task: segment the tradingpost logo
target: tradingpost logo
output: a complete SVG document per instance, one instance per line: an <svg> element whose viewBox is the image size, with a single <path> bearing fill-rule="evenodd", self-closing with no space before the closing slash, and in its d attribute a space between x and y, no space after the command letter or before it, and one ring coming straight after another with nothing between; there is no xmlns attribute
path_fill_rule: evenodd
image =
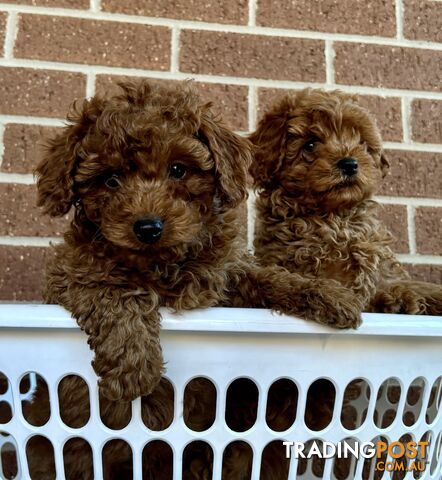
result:
<svg viewBox="0 0 442 480"><path fill-rule="evenodd" d="M427 451L429 442L425 441L416 442L412 441L404 443L396 441L389 444L383 441L371 442L351 442L343 441L336 444L325 441L309 441L309 443L288 441L281 442L285 448L286 458L296 457L295 458L309 459L313 457L320 459L326 459L335 457L340 458L357 458L371 459L375 458L376 462L376 470L380 472L386 471L423 472L428 464L427 457ZM403 461L399 461L404 457L409 460L408 465Z"/></svg>

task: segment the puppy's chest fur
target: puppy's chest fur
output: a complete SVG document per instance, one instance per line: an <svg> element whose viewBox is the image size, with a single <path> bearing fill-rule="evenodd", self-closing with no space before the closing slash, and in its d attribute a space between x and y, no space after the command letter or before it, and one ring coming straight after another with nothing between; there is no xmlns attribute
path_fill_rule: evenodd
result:
<svg viewBox="0 0 442 480"><path fill-rule="evenodd" d="M310 278L329 278L337 281L369 300L382 280L393 275L400 275L394 255L389 246L390 236L377 218L377 205L370 200L350 210L322 215L316 214L300 214L296 208L271 204L266 198L260 197L257 201L257 221L255 241L255 252L261 262L267 265L276 263Z"/></svg>

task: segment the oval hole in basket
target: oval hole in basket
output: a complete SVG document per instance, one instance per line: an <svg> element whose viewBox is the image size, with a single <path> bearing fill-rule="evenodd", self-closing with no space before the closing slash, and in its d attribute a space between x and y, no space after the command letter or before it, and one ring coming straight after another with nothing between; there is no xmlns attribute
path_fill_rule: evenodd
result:
<svg viewBox="0 0 442 480"><path fill-rule="evenodd" d="M200 377L191 380L186 386L184 393L184 411L183 415L185 423L189 429L200 432L209 429L214 423L216 415L216 409L217 395L216 388L212 381L206 378Z"/></svg>
<svg viewBox="0 0 442 480"><path fill-rule="evenodd" d="M403 480L407 473L407 469L410 462L408 458L405 453L401 457L392 460L394 465L394 468L391 476L392 480ZM406 444L414 440L412 436L409 433L402 435L398 442L402 444L405 452L406 450ZM394 445L393 450L395 454L399 451L400 447Z"/></svg>
<svg viewBox="0 0 442 480"><path fill-rule="evenodd" d="M345 454L346 458L343 456L339 459L336 453L333 461L333 471L334 479L339 480L353 480L355 472L357 465L357 459L352 453L356 448L356 440L353 438L345 438L341 443L343 451L343 455Z"/></svg>
<svg viewBox="0 0 442 480"><path fill-rule="evenodd" d="M275 440L267 444L262 453L260 473L260 479L273 479L284 480L288 479L290 460L286 458L286 448L282 443L283 440Z"/></svg>
<svg viewBox="0 0 442 480"><path fill-rule="evenodd" d="M12 418L13 414L11 406L8 402L4 401L0 401L0 424L5 424L9 422Z"/></svg>
<svg viewBox="0 0 442 480"><path fill-rule="evenodd" d="M353 430L360 427L365 421L371 394L369 384L363 379L359 378L350 382L347 386L344 393L343 404L341 412L341 422L344 428L349 430Z"/></svg>
<svg viewBox="0 0 442 480"><path fill-rule="evenodd" d="M99 399L100 417L103 424L107 427L113 430L121 430L127 426L131 420L132 416L131 402L116 402L109 400L100 393L99 394Z"/></svg>
<svg viewBox="0 0 442 480"><path fill-rule="evenodd" d="M257 413L259 392L255 383L250 378L238 378L231 383L227 389L225 418L227 426L232 430L238 432L243 432L248 430L256 423Z"/></svg>
<svg viewBox="0 0 442 480"><path fill-rule="evenodd" d="M438 466L439 470L442 465L442 432L439 432L438 436L437 437L431 461L430 468L430 474L433 475L436 473Z"/></svg>
<svg viewBox="0 0 442 480"><path fill-rule="evenodd" d="M4 373L0 371L0 395L5 395L8 390L9 390L10 384L8 379Z"/></svg>
<svg viewBox="0 0 442 480"><path fill-rule="evenodd" d="M270 429L279 432L284 431L291 427L295 421L298 401L298 389L296 385L292 380L285 378L281 378L273 383L269 389L267 398L266 415L266 422Z"/></svg>
<svg viewBox="0 0 442 480"><path fill-rule="evenodd" d="M40 427L47 423L51 415L51 409L48 385L44 378L36 372L29 372L22 377L19 386L20 396L23 415L27 422L34 426Z"/></svg>
<svg viewBox="0 0 442 480"><path fill-rule="evenodd" d="M435 420L438 414L442 401L442 376L440 376L433 384L431 389L430 396L427 408L426 415L426 420L427 424L432 424Z"/></svg>
<svg viewBox="0 0 442 480"><path fill-rule="evenodd" d="M387 428L393 423L396 417L399 402L401 394L401 387L398 379L392 377L385 380L379 388L374 413L374 422L378 428Z"/></svg>
<svg viewBox="0 0 442 480"><path fill-rule="evenodd" d="M31 479L36 479L55 480L56 476L54 456L54 450L50 441L45 437L37 434L29 439L26 446L26 455Z"/></svg>
<svg viewBox="0 0 442 480"><path fill-rule="evenodd" d="M90 479L94 478L93 459L92 449L89 443L82 438L71 438L64 444L63 451L64 471L66 480L77 480L85 478Z"/></svg>
<svg viewBox="0 0 442 480"><path fill-rule="evenodd" d="M225 447L223 454L222 476L222 480L230 480L233 478L239 478L242 480L247 480L251 479L251 471L253 459L253 451L249 444L243 441L233 441Z"/></svg>
<svg viewBox="0 0 442 480"><path fill-rule="evenodd" d="M318 431L322 430L328 426L333 416L336 393L335 388L332 382L324 378L319 378L310 385L307 395L305 415L305 423L307 427L314 431Z"/></svg>
<svg viewBox="0 0 442 480"><path fill-rule="evenodd" d="M368 458L364 460L364 464L363 468L362 477L365 480L379 480L383 478L385 472L377 470L376 466L378 462L385 462L387 458L387 453L388 447L382 454L380 458L372 457L374 458ZM378 442L384 442L388 446L389 442L387 438L383 436L378 436L373 439L371 443L375 444Z"/></svg>
<svg viewBox="0 0 442 480"><path fill-rule="evenodd" d="M411 383L408 389L407 394L405 405L404 404L403 421L404 425L409 426L414 425L419 417L422 410L424 390L425 390L425 381L423 377L418 377Z"/></svg>
<svg viewBox="0 0 442 480"><path fill-rule="evenodd" d="M68 426L72 428L80 428L86 425L90 417L90 410L89 389L87 384L84 379L76 375L69 375L62 378L58 385L59 412L62 421Z"/></svg>
<svg viewBox="0 0 442 480"><path fill-rule="evenodd" d="M153 431L160 431L164 430L170 426L174 417L174 389L172 383L167 379L163 377L154 391L150 395L142 397L141 401L142 405L142 420L146 427Z"/></svg>
<svg viewBox="0 0 442 480"><path fill-rule="evenodd" d="M325 462L325 460L321 458L316 454L314 454L308 458L298 458L297 474L297 478L304 479L309 479L317 477L322 479L323 477ZM314 441L321 451L323 444L322 440L317 439L313 439L306 442L305 443L303 452L306 457L309 453Z"/></svg>
<svg viewBox="0 0 442 480"><path fill-rule="evenodd" d="M107 442L103 447L102 454L103 476L104 480L116 479L133 480L133 462L132 449L126 441L119 439L114 439Z"/></svg>
<svg viewBox="0 0 442 480"><path fill-rule="evenodd" d="M210 480L212 479L213 464L213 451L210 445L202 441L193 441L186 446L183 452L183 479L189 479L198 478Z"/></svg>
<svg viewBox="0 0 442 480"><path fill-rule="evenodd" d="M7 441L2 445L0 453L1 464L0 471L0 478L8 480L16 479L18 474L18 461L17 450L14 438L4 432L0 432L0 436L9 437Z"/></svg>
<svg viewBox="0 0 442 480"><path fill-rule="evenodd" d="M415 462L424 462L428 461L428 453L431 447L433 439L433 435L431 431L427 431L421 436L420 442L428 442L428 445L425 450L425 458L422 454L422 449L417 446L418 453ZM413 470L413 478L418 479L422 478L427 471L428 465L425 466L425 471Z"/></svg>
<svg viewBox="0 0 442 480"><path fill-rule="evenodd" d="M142 455L143 469L143 480L152 480L158 478L162 480L173 480L173 454L171 446L162 440L154 440L145 445Z"/></svg>

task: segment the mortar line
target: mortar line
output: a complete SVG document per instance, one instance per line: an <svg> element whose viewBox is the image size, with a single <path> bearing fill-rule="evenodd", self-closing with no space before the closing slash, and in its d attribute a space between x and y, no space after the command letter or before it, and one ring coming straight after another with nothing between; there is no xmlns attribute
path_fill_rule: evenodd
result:
<svg viewBox="0 0 442 480"><path fill-rule="evenodd" d="M256 128L257 122L258 96L258 92L256 86L250 86L248 93L248 126L249 132L253 132Z"/></svg>
<svg viewBox="0 0 442 480"><path fill-rule="evenodd" d="M257 4L257 0L249 0L248 3L248 27L252 27L256 26L256 18Z"/></svg>
<svg viewBox="0 0 442 480"><path fill-rule="evenodd" d="M90 11L95 12L100 12L101 10L101 0L91 0L90 3Z"/></svg>
<svg viewBox="0 0 442 480"><path fill-rule="evenodd" d="M402 98L401 101L402 128L403 130L403 143L411 143L410 126L411 119L410 116L410 98Z"/></svg>
<svg viewBox="0 0 442 480"><path fill-rule="evenodd" d="M0 236L0 245L5 246L11 246L34 247L45 247L50 246L51 243L60 243L62 240L62 238L56 237L48 237L26 236Z"/></svg>
<svg viewBox="0 0 442 480"><path fill-rule="evenodd" d="M3 183L12 183L26 185L34 185L35 181L33 175L31 174L6 173L0 172L0 184Z"/></svg>
<svg viewBox="0 0 442 480"><path fill-rule="evenodd" d="M255 221L256 216L255 207L255 202L256 196L254 191L251 188L248 193L249 195L247 201L247 247L250 252L254 252L254 244L253 246L254 241Z"/></svg>
<svg viewBox="0 0 442 480"><path fill-rule="evenodd" d="M375 196L375 200L382 204L386 204L401 205L419 207L419 206L442 207L442 199L438 198L418 197L412 197L400 196L396 197L392 196L385 196L379 195Z"/></svg>
<svg viewBox="0 0 442 480"><path fill-rule="evenodd" d="M416 239L415 214L415 206L411 205L407 205L407 222L408 226L407 230L408 232L409 248L410 254L417 254Z"/></svg>
<svg viewBox="0 0 442 480"><path fill-rule="evenodd" d="M402 0L396 0L395 2L396 24L396 37L399 41L404 39L403 30L404 8Z"/></svg>
<svg viewBox="0 0 442 480"><path fill-rule="evenodd" d="M18 17L15 12L10 12L7 19L6 25L6 29L4 47L4 58L7 59L13 58L13 53L15 41L17 34L17 29Z"/></svg>
<svg viewBox="0 0 442 480"><path fill-rule="evenodd" d="M171 52L170 69L172 73L179 73L179 63L180 41L180 29L177 27L172 28L171 43Z"/></svg>
<svg viewBox="0 0 442 480"><path fill-rule="evenodd" d="M16 123L30 125L55 126L61 126L64 124L64 120L60 119L45 117L26 116L16 115L0 115L0 122L7 124L8 123Z"/></svg>
<svg viewBox="0 0 442 480"><path fill-rule="evenodd" d="M430 144L410 142L411 143L388 142L384 142L384 149L396 150L415 151L431 153L442 153L442 144Z"/></svg>
<svg viewBox="0 0 442 480"><path fill-rule="evenodd" d="M96 77L95 73L91 72L88 72L86 76L86 97L88 98L92 98L95 94L95 89Z"/></svg>
<svg viewBox="0 0 442 480"><path fill-rule="evenodd" d="M397 256L398 260L404 263L413 264L436 265L442 265L442 256L425 255L413 254L399 254L395 256Z"/></svg>
<svg viewBox="0 0 442 480"><path fill-rule="evenodd" d="M333 40L325 40L325 55L326 77L326 83L330 85L335 85L334 59L334 55Z"/></svg>

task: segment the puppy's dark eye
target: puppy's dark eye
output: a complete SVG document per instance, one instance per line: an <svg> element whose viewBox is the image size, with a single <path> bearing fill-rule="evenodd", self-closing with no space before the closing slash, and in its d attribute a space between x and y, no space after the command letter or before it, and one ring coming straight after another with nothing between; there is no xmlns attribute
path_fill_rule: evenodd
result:
<svg viewBox="0 0 442 480"><path fill-rule="evenodd" d="M305 151L309 153L313 152L315 148L315 147L320 140L316 137L314 137L312 138L304 144L303 149Z"/></svg>
<svg viewBox="0 0 442 480"><path fill-rule="evenodd" d="M171 178L177 179L177 180L181 179L186 175L187 169L185 165L178 163L171 165L169 174Z"/></svg>
<svg viewBox="0 0 442 480"><path fill-rule="evenodd" d="M114 189L119 188L121 185L121 183L118 177L118 175L114 174L110 175L105 181L105 185L109 188Z"/></svg>

